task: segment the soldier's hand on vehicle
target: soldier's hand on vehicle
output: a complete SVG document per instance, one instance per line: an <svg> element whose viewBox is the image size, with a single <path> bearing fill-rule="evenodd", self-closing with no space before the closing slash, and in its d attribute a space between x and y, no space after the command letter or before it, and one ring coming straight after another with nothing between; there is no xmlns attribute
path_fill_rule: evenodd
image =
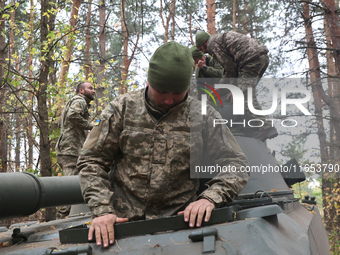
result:
<svg viewBox="0 0 340 255"><path fill-rule="evenodd" d="M95 234L96 242L97 246L101 246L103 240L103 246L108 248L109 244L114 244L114 224L116 223L120 223L129 221L129 219L127 218L120 218L113 214L108 214L106 215L100 216L93 219L89 230L88 239L90 241L92 241L94 232Z"/></svg>
<svg viewBox="0 0 340 255"><path fill-rule="evenodd" d="M189 227L194 227L196 221L196 227L200 227L201 226L204 215L205 214L204 222L208 222L210 219L211 213L215 206L213 203L206 199L201 199L196 201L189 204L184 211L179 212L178 214L183 214L185 222L189 222Z"/></svg>

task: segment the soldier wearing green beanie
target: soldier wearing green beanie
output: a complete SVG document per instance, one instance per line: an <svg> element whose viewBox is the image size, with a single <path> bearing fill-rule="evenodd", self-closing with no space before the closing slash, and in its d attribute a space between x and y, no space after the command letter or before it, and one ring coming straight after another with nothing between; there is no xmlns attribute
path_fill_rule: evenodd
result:
<svg viewBox="0 0 340 255"><path fill-rule="evenodd" d="M246 158L230 131L225 125L219 125L212 130L213 120L222 117L208 104L206 116L201 114L201 102L187 95L194 61L188 48L173 41L159 47L151 57L146 85L144 89L120 95L111 102L103 112L84 145L79 157L77 167L80 171L79 178L83 196L92 213L93 218L89 233L89 241L95 237L97 245L107 247L114 242L114 224L124 222L180 214L190 227L200 227L203 221L209 221L212 210L233 200L247 183L250 174L241 172L239 168L247 166ZM198 194L199 179L190 177L191 164L202 165L203 147L207 148L207 152L212 161L224 167L232 167L239 171L233 172L222 172L209 181L205 190ZM191 147L197 153L192 156ZM195 127L192 131L191 124Z"/></svg>
<svg viewBox="0 0 340 255"><path fill-rule="evenodd" d="M225 71L223 83L230 82L229 78L238 78L232 80L238 84L236 84L243 92L246 99L247 97L248 86L253 88L253 106L260 111L261 107L256 98L256 87L260 79L263 75L269 64L268 50L266 46L260 43L256 40L243 34L235 32L226 32L221 34L217 34L212 36L204 31L201 31L196 34L196 46L204 53L208 53L221 64ZM261 128L256 138L263 141L276 137L278 134L276 128L271 126L269 122L264 122L265 123ZM258 119L259 117L251 112L248 107L248 103L245 101L245 107L246 115L253 119ZM265 120L271 118L268 116L261 116L261 119ZM229 94L227 98L231 98Z"/></svg>
<svg viewBox="0 0 340 255"><path fill-rule="evenodd" d="M208 84L213 86L215 84L211 84L210 80L212 80L209 78L222 78L224 71L223 67L217 62L214 58L207 54L205 54L201 51L195 46L191 46L190 50L193 58L195 62L195 75L196 79L199 79L199 84L197 85L202 87L201 83L208 83ZM205 92L199 89L197 91L197 97L200 101L201 97L201 94Z"/></svg>
<svg viewBox="0 0 340 255"><path fill-rule="evenodd" d="M172 92L181 93L185 91L189 88L191 80L192 73L192 69L194 65L193 59L191 58L191 54L188 48L173 41L164 44L156 50L151 58L149 63L148 78L148 82L150 86L160 91L165 92Z"/></svg>
<svg viewBox="0 0 340 255"><path fill-rule="evenodd" d="M196 36L196 44L197 48L199 48L209 39L211 35L203 31L201 31L197 33Z"/></svg>
<svg viewBox="0 0 340 255"><path fill-rule="evenodd" d="M194 45L195 46L190 47L190 51L194 60L196 61L196 59L198 59L204 56L204 53L201 51Z"/></svg>

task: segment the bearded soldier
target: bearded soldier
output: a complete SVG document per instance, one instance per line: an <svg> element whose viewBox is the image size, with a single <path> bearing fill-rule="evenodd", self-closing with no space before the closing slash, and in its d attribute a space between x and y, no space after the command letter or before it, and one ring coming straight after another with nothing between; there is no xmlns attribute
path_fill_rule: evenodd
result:
<svg viewBox="0 0 340 255"><path fill-rule="evenodd" d="M63 110L60 121L61 127L61 133L56 145L56 149L57 161L63 171L63 174L67 176L72 175L77 175L78 173L76 166L79 153L85 141L87 134L87 132L93 128L93 124L89 123L89 112L90 102L94 99L95 91L91 82L82 82L77 85L76 94L70 101L69 100ZM65 218L69 214L70 206L61 206L57 213L57 219Z"/></svg>

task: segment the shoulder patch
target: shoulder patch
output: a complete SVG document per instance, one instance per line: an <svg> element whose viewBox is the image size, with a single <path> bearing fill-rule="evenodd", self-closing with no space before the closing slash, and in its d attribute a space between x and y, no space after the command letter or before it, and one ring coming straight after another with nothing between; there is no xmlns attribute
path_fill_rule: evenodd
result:
<svg viewBox="0 0 340 255"><path fill-rule="evenodd" d="M97 126L100 124L100 119L98 119L96 120L94 125Z"/></svg>

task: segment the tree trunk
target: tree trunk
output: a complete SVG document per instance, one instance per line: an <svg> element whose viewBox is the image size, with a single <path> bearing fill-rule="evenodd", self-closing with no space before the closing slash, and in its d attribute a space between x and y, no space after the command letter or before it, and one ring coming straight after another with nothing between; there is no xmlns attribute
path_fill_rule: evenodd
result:
<svg viewBox="0 0 340 255"><path fill-rule="evenodd" d="M5 102L4 101L5 97L4 97L6 89L4 76L5 72L6 58L6 38L4 37L5 33L0 33L0 91L2 96L0 98L0 172L6 172L7 170L7 134L6 129L5 114L1 111L3 111ZM5 19L0 18L0 31L3 31L5 28ZM4 9L5 5L5 1L0 1L0 10Z"/></svg>
<svg viewBox="0 0 340 255"><path fill-rule="evenodd" d="M322 87L320 67L316 45L314 38L309 10L309 5L306 1L303 4L303 10L304 20L306 35L307 49L307 53L309 64L309 72L311 80L311 84L313 95L315 108L316 122L317 120L318 135L320 144L321 162L326 163L328 158L327 155L327 148L326 135L323 124L323 113L322 108L323 106L321 92Z"/></svg>
<svg viewBox="0 0 340 255"><path fill-rule="evenodd" d="M162 23L163 26L165 31L164 32L164 40L163 40L165 44L168 40L168 27L164 20L163 15L163 0L160 0L160 7L159 12Z"/></svg>
<svg viewBox="0 0 340 255"><path fill-rule="evenodd" d="M316 45L314 38L312 29L310 13L309 8L309 3L305 2L303 5L303 11L305 27L306 31L307 53L309 62L309 66L311 81L312 89L314 100L315 112L318 132L317 130L320 146L321 164L329 163L328 160L326 138L326 136L323 124L322 107L322 88L320 67ZM329 201L333 200L332 193L333 187L332 181L326 173L322 173L322 193L323 197L324 219L325 224L327 229L331 230L334 223L334 219L336 216L336 211L333 205L334 204Z"/></svg>
<svg viewBox="0 0 340 255"><path fill-rule="evenodd" d="M332 102L333 107L330 107L330 155L333 162L340 162L340 120L339 116L340 110L340 88L338 78L332 78L340 75L336 68L333 55L331 51L327 50L326 52L327 64L328 83L329 85L328 90L328 94L331 99L330 102ZM326 48L330 49L333 48L331 36L332 36L332 32L330 30L329 19L327 19L325 14L324 25L326 37ZM340 5L337 1L336 6Z"/></svg>
<svg viewBox="0 0 340 255"><path fill-rule="evenodd" d="M41 70L39 78L39 87L37 92L38 114L38 124L40 131L40 171L43 176L52 176L51 165L50 152L49 129L49 124L47 104L47 96L48 80L49 70L52 61L50 55L50 51L46 52L45 48L49 49L48 45L46 45L47 41L48 41L47 36L51 27L51 21L48 17L48 15L43 15L51 8L49 0L41 0L41 15L40 34L41 51L44 57L41 60Z"/></svg>
<svg viewBox="0 0 340 255"><path fill-rule="evenodd" d="M98 86L96 90L97 108L97 114L101 113L105 106L105 105L102 99L104 98L104 94L105 86L104 88L103 83L105 80L105 74L106 52L106 15L105 13L106 9L106 5L105 0L99 0L99 27L100 29L98 37L99 39L99 63L97 81Z"/></svg>
<svg viewBox="0 0 340 255"><path fill-rule="evenodd" d="M65 87L65 83L67 79L67 75L69 70L70 62L72 57L73 51L73 44L75 40L76 33L76 26L78 18L78 13L81 2L80 0L73 0L71 10L69 23L70 23L71 30L66 36L65 43L66 49L64 53L64 60L62 61L61 68L59 74L58 82L59 90L61 90ZM56 117L60 117L62 112L63 107L65 104L64 98L60 97L57 101L56 103L57 107L57 112Z"/></svg>
<svg viewBox="0 0 340 255"><path fill-rule="evenodd" d="M33 149L34 145L33 138L34 140L33 133L33 93L29 93L29 99L31 103L29 107L29 108L31 112L28 116L28 127L27 131L28 149L28 168L32 169L33 167ZM30 31L29 46L28 50L29 54L28 59L28 69L29 67L28 76L29 82L31 86L33 91L34 91L33 86L33 69L31 68L33 60L32 50L33 46L33 33L34 25L33 27L34 19L34 5L33 0L30 0L30 22L29 20L30 27Z"/></svg>
<svg viewBox="0 0 340 255"><path fill-rule="evenodd" d="M15 21L14 23L15 15L15 10L13 10L10 15L9 36L9 54L8 59L10 59L10 64L13 64L14 62L13 56L15 52L14 53L15 42L14 37ZM16 163L15 156L13 161L12 157L12 153L11 155L12 149L12 140L13 142L12 138L8 146L8 159L9 167L11 171L15 171ZM13 123L13 125L9 124L8 127L9 129L13 128L14 134L15 135L16 134L14 120L16 116L15 112L13 115L6 115L7 123ZM8 137L13 137L13 136L9 130ZM14 0L11 0L11 5L15 4ZM9 74L10 78L14 79L13 78L11 74ZM7 71L11 68L7 66ZM14 66L13 69L15 69ZM14 148L15 150L15 145Z"/></svg>
<svg viewBox="0 0 340 255"><path fill-rule="evenodd" d="M330 35L334 50L334 56L336 67L337 76L339 76L340 74L340 28L339 17L335 3L335 0L321 0L324 6L324 14L325 18L327 21L327 25L329 29Z"/></svg>
<svg viewBox="0 0 340 255"><path fill-rule="evenodd" d="M340 77L340 26L338 14L338 1L336 4L334 0L321 0L324 7L324 16L325 24L326 38L331 41L333 51L333 55L335 62L335 72L337 77ZM330 108L330 110L334 115L331 116L331 122L336 135L336 139L332 141L335 142L335 146L337 147L336 156L337 161L334 162L340 162L340 117L340 105L339 101L340 97L340 88L338 78L336 83L335 88L332 93L334 100L324 94L322 95L325 102Z"/></svg>
<svg viewBox="0 0 340 255"><path fill-rule="evenodd" d="M8 146L7 144L8 150L7 148L8 157L7 155L8 160L7 163L8 161L7 171L9 172L13 172L14 170L13 165L12 152L12 139L13 135L12 128L12 120L10 115L8 113L5 117L5 121L7 125L6 127L7 131L7 135L6 139ZM9 91L6 91L7 96L9 93Z"/></svg>
<svg viewBox="0 0 340 255"><path fill-rule="evenodd" d="M15 121L16 125L15 130L15 138L16 142L15 151L15 172L21 171L20 170L20 165L21 143L21 132L22 132L21 128L22 124L21 120L20 115L21 114L17 113L15 115Z"/></svg>
<svg viewBox="0 0 340 255"><path fill-rule="evenodd" d="M27 127L28 122L26 121L24 121L24 128L26 131L25 133L25 130L22 134L23 147L24 153L23 152L24 157L24 161L22 162L24 162L23 169L25 170L29 169L28 154L28 142L27 131L28 125Z"/></svg>
<svg viewBox="0 0 340 255"><path fill-rule="evenodd" d="M245 34L246 36L247 32L247 2L248 1L244 0L244 4L243 15L243 34Z"/></svg>
<svg viewBox="0 0 340 255"><path fill-rule="evenodd" d="M324 14L325 24L326 38L328 37L332 44L333 55L335 62L335 72L337 77L340 77L340 25L338 17L337 9L338 3L336 5L334 0L321 0L324 6ZM338 149L336 155L338 163L340 159L340 146L340 105L339 101L340 97L340 88L338 78L336 83L335 88L332 93L334 100L333 100L324 93L322 96L325 103L330 107L330 111L335 114L331 116L332 120L333 127L336 134L335 145Z"/></svg>
<svg viewBox="0 0 340 255"><path fill-rule="evenodd" d="M121 82L119 90L119 94L123 94L127 92L127 79L128 75L129 67L133 58L138 45L140 34L138 31L136 41L133 45L134 45L130 58L128 56L128 48L129 36L126 25L125 16L125 0L121 0L121 32L123 39L123 59L121 75Z"/></svg>
<svg viewBox="0 0 340 255"><path fill-rule="evenodd" d="M91 37L90 33L91 15L91 2L89 2L88 5L87 17L86 24L86 32L85 51L85 78L88 82L91 71L90 56L90 47Z"/></svg>
<svg viewBox="0 0 340 255"><path fill-rule="evenodd" d="M324 23L327 48L332 48L336 50L333 52L335 61L333 61L332 51L326 50L328 82L328 95L330 98L329 102L325 102L330 106L330 149L329 151L330 155L329 164L338 164L340 161L340 120L339 115L340 109L340 105L339 101L340 97L340 88L338 78L330 78L333 77L339 76L339 59L337 60L340 48L337 45L338 37L340 34L333 34L339 31L339 24L338 20L334 20L335 2L333 1L322 1L327 9L324 9ZM334 235L331 241L331 250L334 250L340 239L339 233L340 223L339 208L334 204L339 204L339 190L337 187L340 179L337 175L336 178L330 178L327 173L323 175L322 184L322 189L324 212L324 220L326 229Z"/></svg>
<svg viewBox="0 0 340 255"><path fill-rule="evenodd" d="M128 60L128 40L129 38L127 29L125 21L125 0L121 0L121 32L123 39L123 58L121 74L121 79L120 83L119 92L121 94L123 94L127 92L127 86L126 82L127 78L129 65Z"/></svg>
<svg viewBox="0 0 340 255"><path fill-rule="evenodd" d="M14 149L15 153L14 162L14 171L17 172L20 170L20 148L21 132L20 113L14 113L15 114L13 114L15 126L14 124L15 144ZM15 18L16 12L14 8L12 12L11 10L10 19L10 34L9 32L10 38L10 54L9 59L13 60L13 63L16 63L16 69L19 70L17 62L18 62L18 60L13 58L12 56L16 53L15 50L15 38L14 34L15 26ZM13 6L15 5L15 1L11 0L11 5ZM15 77L13 77L13 79L18 79Z"/></svg>
<svg viewBox="0 0 340 255"><path fill-rule="evenodd" d="M40 43L42 57L40 63L41 68L39 78L39 87L36 96L37 97L38 117L37 121L40 133L39 145L40 153L39 151L40 163L40 172L42 176L52 176L52 164L50 154L49 125L49 120L47 104L48 100L47 94L48 84L48 79L50 70L53 66L53 62L51 58L51 42L49 42L47 37L50 31L54 31L54 25L55 17L52 13L46 14L51 7L53 3L48 0L41 0ZM55 208L47 208L45 212L45 217L47 221L55 219Z"/></svg>
<svg viewBox="0 0 340 255"><path fill-rule="evenodd" d="M7 136L6 123L5 114L1 113L2 109L4 109L4 97L2 96L0 98L0 172L7 172L8 161L7 160ZM5 86L3 86L3 79L1 74L0 77L1 75L0 82L1 80L0 87L1 96L6 94L5 91Z"/></svg>
<svg viewBox="0 0 340 255"><path fill-rule="evenodd" d="M69 23L70 23L71 31L67 36L66 34L66 43L65 41L66 48L65 52L64 59L62 62L61 69L59 75L59 86L63 88L66 78L67 80L67 74L69 69L70 61L72 56L73 50L73 44L75 40L76 30L76 26L78 18L78 12L80 7L81 1L79 0L73 0L72 5Z"/></svg>
<svg viewBox="0 0 340 255"><path fill-rule="evenodd" d="M207 27L208 33L212 35L216 34L216 26L215 21L216 5L215 0L207 0Z"/></svg>
<svg viewBox="0 0 340 255"><path fill-rule="evenodd" d="M236 10L237 4L236 0L233 0L233 31L236 32Z"/></svg>
<svg viewBox="0 0 340 255"><path fill-rule="evenodd" d="M0 172L7 172L7 135L5 121L4 114L2 113L0 113ZM4 94L5 88L6 87L2 86L2 78L0 78L1 84L0 91L3 96ZM4 97L1 96L0 99L0 109L4 109L3 104L4 104L3 101ZM3 76L1 75L0 75L1 77Z"/></svg>
<svg viewBox="0 0 340 255"><path fill-rule="evenodd" d="M167 17L165 21L164 22L163 13L163 4L162 0L160 0L160 15L165 32L164 33L164 43L168 42L169 38L169 30L170 20L174 21L173 22L172 40L174 39L175 25L174 19L175 15L175 6L176 0L171 0L170 5L169 12Z"/></svg>
<svg viewBox="0 0 340 255"><path fill-rule="evenodd" d="M175 14L175 1L172 1L171 4L172 20L172 25L171 40L175 40L175 29L176 31L175 27L176 29Z"/></svg>
<svg viewBox="0 0 340 255"><path fill-rule="evenodd" d="M189 25L189 30L191 45L194 45L195 43L193 38L192 25L192 15L190 12L189 17L189 22L188 27Z"/></svg>
<svg viewBox="0 0 340 255"><path fill-rule="evenodd" d="M340 134L337 134L336 129L336 124L337 120L332 116L336 116L336 112L340 112L339 101L339 88L338 83L333 79L336 75L335 65L333 56L330 50L326 50L327 69L328 95L334 103L335 107L330 107L330 139L329 154L331 162L338 162L334 160L336 160L340 151L340 146L339 147L336 145L340 145L339 139L340 139ZM326 39L326 48L331 49L332 45L330 37L329 27L325 18L324 20L324 24Z"/></svg>
<svg viewBox="0 0 340 255"><path fill-rule="evenodd" d="M9 57L11 60L14 53L15 42L14 37L15 21L15 9L12 10L10 14L10 32L10 57ZM11 0L11 5L13 6L15 5L15 1L13 0Z"/></svg>

